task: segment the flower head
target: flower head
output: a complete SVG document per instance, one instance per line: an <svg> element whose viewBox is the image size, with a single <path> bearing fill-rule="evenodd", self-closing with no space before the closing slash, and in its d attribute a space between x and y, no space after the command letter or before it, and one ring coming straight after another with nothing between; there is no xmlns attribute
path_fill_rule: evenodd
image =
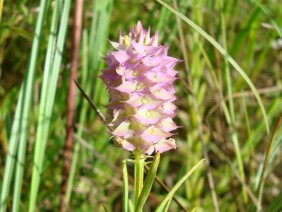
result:
<svg viewBox="0 0 282 212"><path fill-rule="evenodd" d="M116 51L111 52L106 55L105 60L108 66L102 73L101 77L107 87L110 97L110 101L108 107L111 113L112 118L109 124L113 129L112 133L119 141L118 143L125 149L131 151L138 149L149 155L156 151L161 153L176 148L175 140L170 137L174 134L170 133L177 128L172 119L176 115L175 111L176 107L173 102L176 98L173 83L176 79L177 72L173 69L175 65L179 60L168 56L168 46L163 46L158 44L158 31L150 38L150 29L144 30L140 20L135 27L131 29L129 34L124 36L120 35L119 43L111 42Z"/></svg>

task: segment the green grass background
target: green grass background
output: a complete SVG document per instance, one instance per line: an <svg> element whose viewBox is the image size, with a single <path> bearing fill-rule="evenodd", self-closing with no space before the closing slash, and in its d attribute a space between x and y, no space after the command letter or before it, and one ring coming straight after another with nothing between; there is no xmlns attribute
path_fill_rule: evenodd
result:
<svg viewBox="0 0 282 212"><path fill-rule="evenodd" d="M176 83L178 113L175 120L181 127L175 137L178 148L162 155L159 169L157 175L170 189L190 169L207 154L210 161L210 169L215 186L215 191L220 211L256 211L256 202L261 203L265 211L281 211L281 183L282 173L281 152L282 126L274 127L281 114L282 102L282 4L277 0L260 1L256 0L193 0L166 1L173 8L177 8L178 13L156 1L120 0L90 1L84 1L83 26L78 74L78 82L103 113L107 116L106 108L108 97L105 87L98 77L105 65L103 58L112 49L108 40L117 41L120 32L126 33L140 20L146 28L150 26L153 31L158 30L161 44L170 45L169 54L183 60L176 68L180 79ZM0 27L0 177L1 202L0 211L10 210L19 211L56 211L60 203L60 191L63 148L65 137L67 91L72 49L71 45L74 2L69 0L59 1L44 0L40 2L21 0L15 2L1 0L0 5L1 22ZM112 143L107 129L81 94L77 92L75 119L75 134L72 165L67 195L70 211L120 211L122 194L122 160L132 156L128 153L115 147ZM213 202L207 176L207 167L201 165L179 189L175 196L188 210L205 211L214 211ZM166 193L158 184L154 184L152 192L145 206L145 211L153 211ZM263 171L266 176L262 193L258 192L259 182ZM173 200L170 206L170 211L181 211ZM266 170L262 171L264 158L267 153L269 157ZM128 163L129 175L133 176L133 165ZM134 181L129 177L129 190L132 191ZM252 90L249 86L251 81L254 86ZM249 192L254 196L256 200L251 199ZM272 146L268 152L269 142ZM264 109L266 113L266 121L264 117ZM259 105L260 98L263 105Z"/></svg>

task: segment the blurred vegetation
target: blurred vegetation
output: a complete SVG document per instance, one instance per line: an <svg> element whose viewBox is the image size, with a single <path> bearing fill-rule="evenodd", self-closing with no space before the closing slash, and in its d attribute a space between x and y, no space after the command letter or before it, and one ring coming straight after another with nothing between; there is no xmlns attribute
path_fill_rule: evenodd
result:
<svg viewBox="0 0 282 212"><path fill-rule="evenodd" d="M204 157L202 151L206 151L210 161L210 168L213 178L220 211L256 211L255 200L260 202L265 211L281 211L281 201L282 158L281 154L282 126L274 127L281 114L282 102L282 6L279 0L260 1L256 0L219 0L167 1L170 6L175 7L220 43L251 79L262 99L266 112L270 130L268 135L261 109L247 83L210 42L169 10L156 1L126 0L116 0L94 1L84 0L83 27L79 60L78 81L101 111L107 116L106 106L108 101L107 91L98 76L105 66L103 58L112 48L108 40L117 41L120 32L126 33L140 20L145 27L151 26L151 31L158 30L161 44L170 45L169 54L184 60L176 68L179 72L179 79L176 83L178 114L175 120L181 127L175 136L178 148L162 155L158 173L158 177L170 188L197 162ZM122 183L122 160L132 156L128 153L115 147L112 143L107 129L81 94L77 91L74 148L71 174L73 178L69 186L69 211L104 211L103 206L110 211L121 211ZM8 149L11 130L21 86L26 75L31 53L32 42L35 36L35 27L39 11L39 1L4 1L0 29L0 189L2 188L6 161L9 156ZM66 109L72 46L72 33L74 2L70 2L72 6L68 20L68 26L57 83L51 84L55 90L54 105L49 107L52 113L47 131L46 149L41 149L44 159L36 203L37 211L56 211L60 203L60 185L62 177L62 154L66 132ZM34 162L36 135L39 123L40 103L43 88L45 56L48 45L54 9L57 1L47 1L39 46L37 50L34 80L32 86L30 112L24 116L28 122L27 131L27 144L21 197L19 207L20 211L27 211L30 203L31 179ZM175 194L179 201L189 210L210 211L214 208L207 176L207 167L201 165ZM145 211L152 211L160 201L165 192L159 185L155 184ZM258 190L265 156L268 151L269 157L262 195L259 197ZM12 196L15 180L12 180L7 206L9 211L13 206ZM181 211L173 200L169 211ZM129 174L133 177L133 165L128 163ZM133 180L129 178L131 192ZM273 147L267 151L270 141ZM254 195L255 201L250 197L250 192ZM242 185L243 180L248 188Z"/></svg>

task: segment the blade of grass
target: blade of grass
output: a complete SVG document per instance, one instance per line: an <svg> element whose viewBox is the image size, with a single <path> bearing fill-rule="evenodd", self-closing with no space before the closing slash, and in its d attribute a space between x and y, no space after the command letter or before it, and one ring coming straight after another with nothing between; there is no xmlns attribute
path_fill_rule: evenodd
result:
<svg viewBox="0 0 282 212"><path fill-rule="evenodd" d="M202 163L205 159L202 159L187 172L174 186L161 202L159 206L157 207L156 212L162 212L165 207L167 202L170 201L170 200L179 187L185 182L188 178Z"/></svg>
<svg viewBox="0 0 282 212"><path fill-rule="evenodd" d="M129 211L131 212L135 212L134 208L134 204L132 200L130 198L129 200Z"/></svg>
<svg viewBox="0 0 282 212"><path fill-rule="evenodd" d="M273 158L275 154L275 150L279 149L278 148L278 147L274 149L272 147L274 143L275 139L274 139L279 129L282 125L282 115L280 115L277 122L276 122L274 131L273 132L271 139L268 145L263 164L263 169L260 177L258 191L258 198L260 203L261 203L263 190L264 182L266 178L266 174L268 165L269 164L269 160L272 155ZM279 146L280 141L282 141L282 136L280 136L281 140L277 139L277 145Z"/></svg>
<svg viewBox="0 0 282 212"><path fill-rule="evenodd" d="M83 48L82 64L83 72L82 86L85 88L86 93L90 93L94 86L93 79L96 79L97 73L97 69L99 61L99 52L103 47L107 40L106 31L101 29L104 27L109 26L112 4L112 0L106 1L93 1L92 19L89 36L86 30L84 31L83 40L84 44L82 44ZM68 185L65 199L67 204L70 201L75 171L78 165L78 154L80 150L80 146L77 142L74 147L74 153L72 162L71 167L70 176L68 181ZM88 108L87 102L83 101L82 105L82 109L79 116L79 125L77 134L82 138L83 130L83 125L86 119L86 115ZM85 94L84 92L76 82L77 85L82 94ZM98 110L95 110L98 114L103 116L98 109L94 106ZM88 96L84 95L85 98L89 101ZM102 17L107 20L100 21L98 20L102 20ZM101 24L106 25L101 28ZM94 104L89 103L93 106ZM97 96L102 96L101 94ZM91 48L87 47L91 46ZM94 112L94 116L96 115Z"/></svg>
<svg viewBox="0 0 282 212"><path fill-rule="evenodd" d="M195 82L192 78L192 73L189 72L188 57L187 49L185 45L185 40L180 20L177 16L177 23L179 34L181 45L182 50L184 58L185 68L187 80L191 88L191 96L193 108L195 112L196 120L196 126L199 137L201 142L202 150L205 160L205 165L206 165L208 181L211 194L214 207L216 212L219 211L218 200L215 190L214 182L210 166L210 161L207 148L206 148L204 136L204 132L202 124L202 118L201 116L199 102L201 102L197 95L195 94L195 90L198 90L198 86L200 85L199 81L197 82L196 80L196 85L195 87ZM173 1L175 8L177 8L177 3L175 0ZM195 62L191 65L197 65L197 66L201 63L193 61ZM191 67L196 70L201 68Z"/></svg>
<svg viewBox="0 0 282 212"><path fill-rule="evenodd" d="M155 179L158 184L167 192L168 192L170 191L168 187L162 182L158 176L156 176ZM174 196L172 198L174 201L179 207L180 208L182 209L180 210L186 211L185 207L181 204L179 200ZM149 171L149 167L145 165L145 170L148 172ZM162 162L163 164L163 161Z"/></svg>
<svg viewBox="0 0 282 212"><path fill-rule="evenodd" d="M241 184L245 189L246 191L253 203L257 208L257 209L261 209L261 205L260 205L258 200L252 190L247 184L245 180L242 179L239 173L236 168L233 164L232 162L223 150L218 146L214 143L213 143L209 146L211 146L211 150L217 155L217 157L221 159L222 161L227 162L230 167L231 171L233 172L235 176Z"/></svg>
<svg viewBox="0 0 282 212"><path fill-rule="evenodd" d="M40 103L40 112L36 135L33 172L32 173L32 182L30 195L29 210L31 212L35 211L36 200L38 192L44 157L46 145L50 122L50 118L52 114L57 85L57 82L61 63L62 55L68 20L71 2L71 0L65 0L62 6L63 8L58 9L61 13L60 19L60 24L58 30L57 41L54 46L54 51L52 55L47 54L46 63L45 62L46 72L46 76L43 80L43 86L41 98ZM52 56L54 57L48 60Z"/></svg>
<svg viewBox="0 0 282 212"><path fill-rule="evenodd" d="M269 126L264 106L260 97L254 85L250 79L246 74L244 71L238 64L228 53L215 39L208 34L200 27L187 17L182 14L167 4L160 0L156 0L162 5L167 8L177 16L184 21L191 27L206 39L222 54L235 69L243 78L249 86L253 92L257 100L262 112L264 120L265 125L268 133L269 133Z"/></svg>
<svg viewBox="0 0 282 212"><path fill-rule="evenodd" d="M249 152L249 148L250 142L252 142L254 147L255 148L263 140L265 136L262 132L264 128L264 123L260 122L253 127L252 132L252 136L247 138L247 140L244 145L241 152L242 152L242 157L244 158L248 157ZM280 113L282 104L281 99L282 98L273 98L268 107L268 111L267 111L269 119L269 120L273 120L274 123L275 118L279 116L279 111Z"/></svg>
<svg viewBox="0 0 282 212"><path fill-rule="evenodd" d="M249 146L249 159L250 157L248 164L250 168L250 172L252 177L254 174L254 148L252 136L252 132L250 124L250 120L249 115L247 109L246 101L244 95L242 98L242 101L244 113L246 125L248 137L251 137L250 142L248 146Z"/></svg>
<svg viewBox="0 0 282 212"><path fill-rule="evenodd" d="M134 198L135 212L137 209L138 200L139 198L143 187L144 179L143 181L144 175L144 171L145 159L144 155L140 150L136 149L133 153L134 155Z"/></svg>
<svg viewBox="0 0 282 212"><path fill-rule="evenodd" d="M1 210L5 211L6 205L6 200L9 194L9 189L11 181L15 158L11 158L11 156L16 157L16 150L19 142L18 158L16 170L16 174L14 192L13 207L13 211L18 211L21 193L25 156L27 139L28 123L28 116L30 112L30 107L32 96L31 96L37 59L39 47L41 33L45 14L47 1L43 0L40 4L38 17L35 29L35 35L33 40L31 54L29 63L27 69L27 74L25 77L21 90L21 92L16 111L15 119L13 125L13 129L11 138L10 143L9 153L6 165L1 198L1 202L4 202L0 206ZM0 4L0 12L2 12L2 1ZM1 19L1 13L0 16Z"/></svg>
<svg viewBox="0 0 282 212"><path fill-rule="evenodd" d="M238 165L240 174L242 179L245 180L245 174L239 145L238 136L235 126L235 112L233 98L228 99L229 105L229 109L231 117L231 121L230 125L231 131L231 135L234 147L235 148L236 158ZM223 42L223 48L227 50L226 26L225 21L225 17L223 9L223 0L220 0L220 10L221 30L221 34ZM228 96L232 96L233 91L232 90L232 81L231 77L229 64L226 58L224 58L224 64L225 74L227 86L227 90ZM245 188L242 186L242 187L243 196L245 204L247 202L248 198Z"/></svg>
<svg viewBox="0 0 282 212"><path fill-rule="evenodd" d="M99 11L99 23L97 26L97 35L90 38L95 39L94 45L92 50L92 54L91 61L93 62L91 67L90 65L90 69L93 68L92 70L96 70L94 73L96 74L95 78L97 78L96 76L98 75L97 70L100 67L99 64L101 50L102 52L107 41L107 37L109 26L112 8L113 6L113 1L111 0L106 0L108 1L103 1L103 7L101 7L101 11ZM93 96L94 103L98 104L104 95L101 95L101 93L103 85L102 80L98 79L94 81L94 86L95 84Z"/></svg>
<svg viewBox="0 0 282 212"><path fill-rule="evenodd" d="M122 208L122 212L128 212L128 205L129 207L128 198L128 174L126 160L123 160L122 166L123 168L122 167L123 177L123 191Z"/></svg>
<svg viewBox="0 0 282 212"><path fill-rule="evenodd" d="M28 74L24 82L24 91L25 93L24 98L24 102L22 114L23 114L21 122L21 127L20 131L21 133L19 141L18 158L16 170L15 183L13 201L13 211L19 211L20 200L22 187L24 170L25 166L25 158L27 142L28 130L28 123L29 121L28 116L30 112L30 108L32 97L32 91L33 87L34 75L38 54L40 38L41 33L43 24L47 1L41 1L40 6L37 25L36 27L32 50L31 53L31 57L28 68Z"/></svg>
<svg viewBox="0 0 282 212"><path fill-rule="evenodd" d="M167 202L165 206L164 207L164 211L167 212L169 208L172 198L170 198Z"/></svg>
<svg viewBox="0 0 282 212"><path fill-rule="evenodd" d="M7 203L9 194L10 186L12 179L12 175L14 170L14 166L16 158L16 154L18 146L18 141L20 133L19 129L20 125L21 111L23 103L23 86L20 91L19 99L17 105L15 114L9 139L9 145L6 163L5 164L4 175L1 194L0 211L6 211Z"/></svg>
<svg viewBox="0 0 282 212"><path fill-rule="evenodd" d="M153 183L155 179L156 175L160 160L160 154L158 151L155 156L153 161L146 178L144 184L143 188L138 199L137 205L136 206L136 210L137 212L141 212L143 209L143 207L150 193Z"/></svg>

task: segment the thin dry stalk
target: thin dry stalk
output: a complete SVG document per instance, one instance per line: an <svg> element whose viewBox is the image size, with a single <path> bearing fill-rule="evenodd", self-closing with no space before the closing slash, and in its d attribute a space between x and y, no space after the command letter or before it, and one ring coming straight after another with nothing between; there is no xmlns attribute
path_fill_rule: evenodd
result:
<svg viewBox="0 0 282 212"><path fill-rule="evenodd" d="M260 179L258 190L258 196L260 202L262 198L263 184L265 180L266 176L266 171L269 159L274 141L275 136L278 130L278 129L282 122L282 113L276 123L275 128L272 135L270 142L268 144L266 155L264 160L263 169Z"/></svg>
<svg viewBox="0 0 282 212"><path fill-rule="evenodd" d="M69 76L69 85L67 103L67 114L66 135L66 139L63 152L63 156L64 160L62 173L61 196L60 211L63 211L65 207L65 202L64 198L66 193L67 185L71 162L72 149L73 145L74 123L75 103L76 91L76 87L73 79L76 79L77 75L78 61L80 45L82 26L83 0L76 0L74 12L73 32L72 49L72 55L71 72Z"/></svg>

